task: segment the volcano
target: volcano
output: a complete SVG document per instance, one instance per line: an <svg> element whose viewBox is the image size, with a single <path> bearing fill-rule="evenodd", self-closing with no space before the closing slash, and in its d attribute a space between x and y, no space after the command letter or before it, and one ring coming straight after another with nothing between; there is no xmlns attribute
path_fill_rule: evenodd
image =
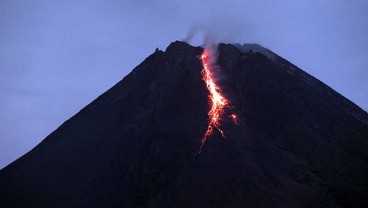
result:
<svg viewBox="0 0 368 208"><path fill-rule="evenodd" d="M218 44L217 57L212 65L213 80L228 105L220 109L219 122L215 125L209 116L213 105L203 71L204 48L194 47L184 42L177 41L170 44L165 51L157 50L118 83L64 123L32 150L0 171L0 207L192 207L338 207L368 207L368 113L323 83L271 51L257 44Z"/></svg>

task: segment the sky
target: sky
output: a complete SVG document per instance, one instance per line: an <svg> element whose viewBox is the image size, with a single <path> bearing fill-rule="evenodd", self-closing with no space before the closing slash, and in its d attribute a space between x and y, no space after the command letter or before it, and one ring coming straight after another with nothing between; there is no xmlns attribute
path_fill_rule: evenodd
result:
<svg viewBox="0 0 368 208"><path fill-rule="evenodd" d="M4 167L30 150L65 121L119 81L158 47L163 50L174 40L183 40L191 30L199 31L190 43L201 46L203 33L211 33L218 41L228 43L258 43L280 55L325 83L367 111L368 103L368 0L326 0L322 1L308 0L299 1L281 0L230 0L226 1L206 0L179 0L129 0L0 0L0 168Z"/></svg>

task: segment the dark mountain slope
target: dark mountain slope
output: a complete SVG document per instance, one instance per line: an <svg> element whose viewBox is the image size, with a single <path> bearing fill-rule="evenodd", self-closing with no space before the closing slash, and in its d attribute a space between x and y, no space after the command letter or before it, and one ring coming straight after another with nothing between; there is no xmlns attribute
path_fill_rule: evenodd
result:
<svg viewBox="0 0 368 208"><path fill-rule="evenodd" d="M249 53L241 54L239 60L229 60L221 57L232 57L225 55L235 50L228 45L222 45L220 50L222 54L219 61L223 68L233 75L236 89L243 113L250 121L248 123L256 136L250 138L264 140L285 153L297 158L299 164L291 165L287 158L284 162L291 168L290 173L297 182L304 184L312 184L316 183L336 198L339 204L347 207L356 206L362 206L367 204L368 182L367 150L368 146L368 129L367 125L368 117L366 112L324 84L275 54L273 61L258 53ZM257 149L253 151L257 154L262 153L256 158L261 159L268 155L270 156L264 160L264 167L278 168L282 165L273 166L276 161L271 160L276 156L260 149L264 145L254 145ZM314 181L313 177L317 177L320 182ZM311 176L304 175L305 173L312 174Z"/></svg>
<svg viewBox="0 0 368 208"><path fill-rule="evenodd" d="M222 70L220 84L239 118L238 126L226 118L222 123L227 139L222 138L217 132L206 141L202 153L198 154L201 139L207 127L208 93L201 75L201 63L198 58L202 51L201 47L194 47L182 42L174 42L163 52L157 50L120 82L98 98L61 126L30 152L0 171L0 207L298 207L364 207L368 205L368 115L360 108L319 81L270 51L272 58L261 53L252 53L239 49L232 45L220 44L218 63Z"/></svg>

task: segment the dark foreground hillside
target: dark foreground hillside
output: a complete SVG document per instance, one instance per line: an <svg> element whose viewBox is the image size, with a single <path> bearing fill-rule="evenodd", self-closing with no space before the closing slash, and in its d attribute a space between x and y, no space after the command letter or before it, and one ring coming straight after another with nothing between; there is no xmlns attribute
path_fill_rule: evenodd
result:
<svg viewBox="0 0 368 208"><path fill-rule="evenodd" d="M368 114L332 89L270 51L258 45L219 45L218 64L222 70L219 83L239 118L238 125L226 118L221 124L227 138L222 138L217 131L206 142L200 155L198 151L201 139L207 128L208 93L201 74L202 65L198 57L204 49L181 42L174 42L164 51L157 51L150 56L121 81L63 124L31 151L0 171L0 207L199 207L368 207Z"/></svg>

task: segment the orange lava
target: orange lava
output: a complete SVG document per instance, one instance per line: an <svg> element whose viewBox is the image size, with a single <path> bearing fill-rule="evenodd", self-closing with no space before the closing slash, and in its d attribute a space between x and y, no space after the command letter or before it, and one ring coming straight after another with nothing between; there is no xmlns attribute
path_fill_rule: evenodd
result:
<svg viewBox="0 0 368 208"><path fill-rule="evenodd" d="M237 123L238 125L238 118L236 114L232 114L231 116L230 114L230 117L236 125Z"/></svg>
<svg viewBox="0 0 368 208"><path fill-rule="evenodd" d="M202 139L200 148L199 153L201 153L202 148L208 137L213 134L214 127L221 133L222 137L225 137L223 131L220 127L221 116L222 116L226 107L230 107L231 109L230 103L222 94L221 89L217 85L215 81L213 73L213 69L211 69L211 63L214 63L213 58L211 53L209 49L205 49L200 57L203 67L202 72L203 80L205 81L207 88L209 92L209 101L211 108L208 113L209 119L208 127ZM230 115L232 119L236 125L237 122L237 116L234 114Z"/></svg>

